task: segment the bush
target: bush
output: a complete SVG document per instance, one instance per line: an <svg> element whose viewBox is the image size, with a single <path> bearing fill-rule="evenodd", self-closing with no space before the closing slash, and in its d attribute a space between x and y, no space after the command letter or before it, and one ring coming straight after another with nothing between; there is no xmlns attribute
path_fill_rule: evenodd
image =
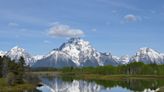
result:
<svg viewBox="0 0 164 92"><path fill-rule="evenodd" d="M16 81L16 77L14 73L10 72L11 73L8 73L6 78L7 82L8 85L11 86L15 85Z"/></svg>

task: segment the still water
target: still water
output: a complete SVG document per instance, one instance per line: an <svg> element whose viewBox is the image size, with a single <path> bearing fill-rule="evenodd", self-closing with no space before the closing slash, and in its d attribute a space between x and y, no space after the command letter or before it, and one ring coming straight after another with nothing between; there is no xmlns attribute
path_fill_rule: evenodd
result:
<svg viewBox="0 0 164 92"><path fill-rule="evenodd" d="M36 88L42 92L164 92L164 80L159 80L155 79L151 80L133 80L135 79L128 80L130 79L122 80L112 80L108 81L88 80L79 80L71 78L53 77L42 77L41 79L43 86L39 87Z"/></svg>

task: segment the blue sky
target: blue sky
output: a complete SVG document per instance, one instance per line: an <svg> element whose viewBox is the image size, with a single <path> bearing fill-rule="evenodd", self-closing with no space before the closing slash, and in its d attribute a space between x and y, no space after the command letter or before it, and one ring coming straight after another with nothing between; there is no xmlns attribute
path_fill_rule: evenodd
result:
<svg viewBox="0 0 164 92"><path fill-rule="evenodd" d="M14 46L17 45L26 49L26 50L34 55L39 54L45 54L53 49L58 47L70 37L76 36L80 36L84 39L90 41L93 47L99 51L104 52L110 52L115 55L121 56L127 54L134 54L139 48L144 47L149 47L161 52L164 52L164 40L164 0L0 0L0 49L5 51L10 49Z"/></svg>

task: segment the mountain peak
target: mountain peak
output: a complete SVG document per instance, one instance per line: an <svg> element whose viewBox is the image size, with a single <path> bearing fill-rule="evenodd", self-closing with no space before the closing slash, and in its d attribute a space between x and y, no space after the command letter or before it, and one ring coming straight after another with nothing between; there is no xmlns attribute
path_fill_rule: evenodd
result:
<svg viewBox="0 0 164 92"><path fill-rule="evenodd" d="M159 54L158 52L150 48L146 47L142 48L141 47L137 53L137 55L142 54L146 54L150 53Z"/></svg>
<svg viewBox="0 0 164 92"><path fill-rule="evenodd" d="M79 37L73 37L75 38L70 38L67 42L63 43L59 48L59 50L62 50L66 48L68 49L75 48L80 48L78 49L82 48L87 47L91 48L91 46L89 42L84 40Z"/></svg>
<svg viewBox="0 0 164 92"><path fill-rule="evenodd" d="M75 38L70 38L67 42L63 43L58 49L55 49L52 51L42 59L40 60L35 64L34 63L34 67L41 66L45 66L47 63L47 66L54 66L52 67L58 66L63 67L64 65L68 66L72 65L73 66L78 66L82 67L85 66L89 66L108 65L108 64L112 65L116 65L118 63L114 59L110 53L101 53L97 51L93 48L89 42L90 41L86 41L78 37L73 37ZM45 62L46 61L48 62ZM52 65L49 65L50 64Z"/></svg>
<svg viewBox="0 0 164 92"><path fill-rule="evenodd" d="M71 43L81 41L79 40L83 40L79 37L75 37L71 38L67 41Z"/></svg>
<svg viewBox="0 0 164 92"><path fill-rule="evenodd" d="M21 58L19 57L23 57L25 59L26 65L30 65L31 66L35 61L33 57L27 52L25 51L26 50L17 46L14 47L6 53L6 56L9 56L12 60L16 60L16 62Z"/></svg>
<svg viewBox="0 0 164 92"><path fill-rule="evenodd" d="M153 49L146 47L142 47L144 48L140 48L140 51L147 51L145 52L155 51Z"/></svg>
<svg viewBox="0 0 164 92"><path fill-rule="evenodd" d="M12 48L12 49L16 49L21 48L17 45Z"/></svg>
<svg viewBox="0 0 164 92"><path fill-rule="evenodd" d="M3 57L6 53L6 52L0 50L0 56Z"/></svg>
<svg viewBox="0 0 164 92"><path fill-rule="evenodd" d="M19 46L15 46L10 50L13 51L17 51L24 52L26 50L22 48L19 47Z"/></svg>
<svg viewBox="0 0 164 92"><path fill-rule="evenodd" d="M70 44L79 45L90 45L90 43L89 42L84 40L79 37L73 37L75 38L70 38L66 44Z"/></svg>
<svg viewBox="0 0 164 92"><path fill-rule="evenodd" d="M136 62L134 61L138 62L142 62L146 64L154 63L159 64L163 64L164 63L163 60L164 60L162 55L158 52L150 48L144 47L145 48L140 48L140 50L136 53L137 54L131 57L133 58L130 58L130 62Z"/></svg>

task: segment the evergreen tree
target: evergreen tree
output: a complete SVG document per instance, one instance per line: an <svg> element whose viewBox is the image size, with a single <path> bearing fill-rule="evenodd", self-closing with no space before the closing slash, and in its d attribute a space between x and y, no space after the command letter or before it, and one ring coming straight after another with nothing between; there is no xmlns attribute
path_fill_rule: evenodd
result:
<svg viewBox="0 0 164 92"><path fill-rule="evenodd" d="M8 85L12 86L16 84L16 75L14 73L10 72L6 75L8 76L6 77Z"/></svg>
<svg viewBox="0 0 164 92"><path fill-rule="evenodd" d="M3 60L2 64L3 62L2 69L2 73L3 77L6 77L9 71L9 69L8 65L11 60L9 57L5 56L4 55Z"/></svg>

